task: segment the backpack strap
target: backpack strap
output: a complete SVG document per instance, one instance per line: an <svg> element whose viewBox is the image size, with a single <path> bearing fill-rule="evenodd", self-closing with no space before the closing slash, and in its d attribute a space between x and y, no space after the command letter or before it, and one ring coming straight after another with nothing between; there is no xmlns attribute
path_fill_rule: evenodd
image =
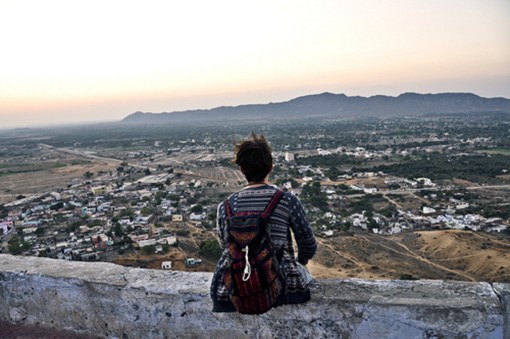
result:
<svg viewBox="0 0 510 339"><path fill-rule="evenodd" d="M266 220L270 217L277 205L280 201L283 195L283 191L282 190L278 189L268 204L265 209L261 214L262 218L266 219ZM225 200L226 218L230 218L232 214L231 212L229 200L228 196Z"/></svg>
<svg viewBox="0 0 510 339"><path fill-rule="evenodd" d="M231 217L231 213L229 201L229 200L228 196L225 200L226 215L227 219Z"/></svg>
<svg viewBox="0 0 510 339"><path fill-rule="evenodd" d="M265 209L261 214L262 215L260 216L266 220L270 217L276 207L280 201L283 195L283 191L282 190L278 189L271 200L268 204Z"/></svg>

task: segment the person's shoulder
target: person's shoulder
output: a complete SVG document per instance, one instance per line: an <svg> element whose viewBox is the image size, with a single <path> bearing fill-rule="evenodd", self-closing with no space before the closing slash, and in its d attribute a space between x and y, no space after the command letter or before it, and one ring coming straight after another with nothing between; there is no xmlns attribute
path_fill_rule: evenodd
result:
<svg viewBox="0 0 510 339"><path fill-rule="evenodd" d="M226 202L227 201L231 201L236 198L239 194L240 191L235 191L237 192L232 193L225 198L221 200L218 204L218 208L224 207Z"/></svg>
<svg viewBox="0 0 510 339"><path fill-rule="evenodd" d="M281 190L283 191L283 197L284 197L290 200L291 199L296 199L297 197L295 193L291 191L286 190L286 191Z"/></svg>
<svg viewBox="0 0 510 339"><path fill-rule="evenodd" d="M297 202L299 201L298 197L291 191L283 190L276 187L278 190L282 191L282 200L284 200L290 203Z"/></svg>

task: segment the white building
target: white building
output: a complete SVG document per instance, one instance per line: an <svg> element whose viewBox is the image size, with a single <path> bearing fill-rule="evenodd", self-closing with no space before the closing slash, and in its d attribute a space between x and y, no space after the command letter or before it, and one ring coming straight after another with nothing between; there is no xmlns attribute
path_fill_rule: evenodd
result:
<svg viewBox="0 0 510 339"><path fill-rule="evenodd" d="M325 237L329 237L333 236L334 232L333 230L325 230L327 231L323 231L322 233Z"/></svg>
<svg viewBox="0 0 510 339"><path fill-rule="evenodd" d="M137 235L131 234L133 235L129 235L129 238L133 241L138 243L139 241L148 239L149 238L149 234L143 234Z"/></svg>
<svg viewBox="0 0 510 339"><path fill-rule="evenodd" d="M57 201L61 200L61 194L57 192L51 192L50 194L53 198L53 199Z"/></svg>
<svg viewBox="0 0 510 339"><path fill-rule="evenodd" d="M145 240L141 240L137 242L140 248L142 248L146 246L156 245L156 239L149 239Z"/></svg>
<svg viewBox="0 0 510 339"><path fill-rule="evenodd" d="M161 265L161 268L165 270L168 270L172 268L172 261L163 261Z"/></svg>
<svg viewBox="0 0 510 339"><path fill-rule="evenodd" d="M286 163L287 162L291 162L295 160L295 158L294 154L287 152L286 151L284 156L285 158Z"/></svg>
<svg viewBox="0 0 510 339"><path fill-rule="evenodd" d="M12 221L4 221L0 222L0 230L2 230L2 235L6 235L10 233L13 229L14 226Z"/></svg>
<svg viewBox="0 0 510 339"><path fill-rule="evenodd" d="M166 244L170 245L174 245L177 241L177 240L176 236L169 236L158 240L158 243Z"/></svg>
<svg viewBox="0 0 510 339"><path fill-rule="evenodd" d="M190 220L198 221L203 220L206 218L206 214L204 213L191 213L190 216Z"/></svg>
<svg viewBox="0 0 510 339"><path fill-rule="evenodd" d="M432 187L436 185L431 181L431 179L423 177L419 177L421 178L415 178L415 182L416 181L420 183L425 186Z"/></svg>
<svg viewBox="0 0 510 339"><path fill-rule="evenodd" d="M331 152L330 151L324 150L320 148L318 148L317 151L319 155L323 156L327 155L331 155Z"/></svg>
<svg viewBox="0 0 510 339"><path fill-rule="evenodd" d="M431 207L424 206L422 209L422 213L425 214L431 214L436 212L437 211L433 208L429 208Z"/></svg>
<svg viewBox="0 0 510 339"><path fill-rule="evenodd" d="M459 203L455 206L456 211L457 210L460 210L465 209L469 207L469 203L465 202L461 202Z"/></svg>

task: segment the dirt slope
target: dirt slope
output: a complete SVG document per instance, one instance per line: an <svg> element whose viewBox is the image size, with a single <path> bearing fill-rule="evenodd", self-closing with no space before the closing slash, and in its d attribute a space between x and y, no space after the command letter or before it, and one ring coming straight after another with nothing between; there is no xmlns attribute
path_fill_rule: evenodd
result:
<svg viewBox="0 0 510 339"><path fill-rule="evenodd" d="M410 278L433 279L446 279L470 281L487 281L510 282L510 238L490 234L447 230L444 231L422 231L387 237L375 235L358 235L342 236L326 239L319 239L319 249L316 256L309 266L311 271L317 278L352 277L371 279L389 279Z"/></svg>

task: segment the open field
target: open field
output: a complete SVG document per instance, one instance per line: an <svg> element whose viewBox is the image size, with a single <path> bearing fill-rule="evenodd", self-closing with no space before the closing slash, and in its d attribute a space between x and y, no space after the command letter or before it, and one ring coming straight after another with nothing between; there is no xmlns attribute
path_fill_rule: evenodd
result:
<svg viewBox="0 0 510 339"><path fill-rule="evenodd" d="M92 161L88 163L77 165L67 165L62 167L34 169L33 171L0 176L0 203L6 203L15 200L15 196L22 195L28 196L52 191L66 186L76 180L83 180L85 172L89 171L95 173L103 171L115 170L107 164L96 161Z"/></svg>
<svg viewBox="0 0 510 339"><path fill-rule="evenodd" d="M96 175L100 172L110 172L115 173L117 168L122 164L122 160L110 157L105 157L82 150L63 148L58 148L40 143L37 156L20 159L12 159L0 161L0 204L7 203L14 200L19 195L35 195L66 187L76 181L85 181L85 172L90 172ZM135 160L127 162L128 166L138 169L149 169L154 172L157 165L172 166L179 166L175 171L182 174L184 179L188 178L205 181L220 182L244 182L244 178L239 171L231 167L215 166L207 166L201 167L185 165L189 162L202 161L207 162L212 155L207 152L193 154L186 153L162 157L159 161L155 160L148 165L144 165ZM214 154L215 158L228 156L225 154Z"/></svg>
<svg viewBox="0 0 510 339"><path fill-rule="evenodd" d="M502 148L495 148L497 149L493 149L486 151L486 153L491 154L495 154L510 155L510 149Z"/></svg>

